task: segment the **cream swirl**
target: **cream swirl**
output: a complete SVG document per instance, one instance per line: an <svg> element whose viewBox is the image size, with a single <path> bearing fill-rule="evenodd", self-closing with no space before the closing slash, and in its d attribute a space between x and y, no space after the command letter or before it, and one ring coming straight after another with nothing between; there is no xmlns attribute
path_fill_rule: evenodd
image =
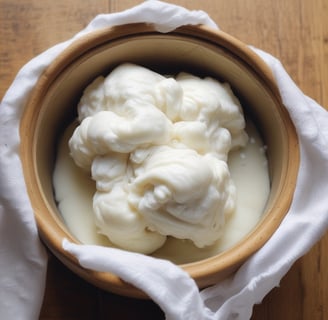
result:
<svg viewBox="0 0 328 320"><path fill-rule="evenodd" d="M223 84L211 78L202 79L186 73L181 73L175 77L165 77L146 68L131 64L121 64L106 77L98 77L85 91L78 108L79 124L69 142L71 154L76 164L91 173L97 188L93 201L95 221L100 233L104 234L115 244L125 249L146 253L151 253L163 245L167 235L182 239L190 239L198 248L210 245L220 237L227 215L233 212L236 192L226 161L230 150L246 144L247 136L244 130L245 122L240 104L228 84Z"/></svg>

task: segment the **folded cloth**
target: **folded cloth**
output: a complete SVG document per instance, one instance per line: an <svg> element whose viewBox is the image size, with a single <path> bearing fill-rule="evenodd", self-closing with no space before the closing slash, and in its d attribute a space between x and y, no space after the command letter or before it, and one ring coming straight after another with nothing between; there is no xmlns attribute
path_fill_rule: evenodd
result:
<svg viewBox="0 0 328 320"><path fill-rule="evenodd" d="M284 103L291 116L299 136L301 153L301 164L293 201L288 214L277 231L265 246L244 263L236 274L225 280L200 292L195 283L182 269L168 261L154 258L117 249L85 245L77 245L63 239L63 247L76 256L83 267L101 271L112 272L144 291L163 309L167 319L250 319L253 305L260 302L271 289L279 284L280 280L296 260L308 251L311 247L323 234L328 226L328 202L325 197L328 192L328 113L314 101L302 93L288 75L279 61L270 55L256 48L252 48L270 67L275 77ZM77 38L93 30L109 26L137 22L153 23L160 32L168 32L179 26L189 24L205 24L213 28L218 28L207 14L201 11L189 11L181 7L154 0L145 2L140 5L123 12L99 15L83 30L71 39L53 47L32 60L22 68L1 102L0 111L0 299L1 319L36 319L40 310L44 290L46 266L46 255L37 235L37 230L25 186L19 156L19 124L22 111L29 95L40 75L59 53Z"/></svg>

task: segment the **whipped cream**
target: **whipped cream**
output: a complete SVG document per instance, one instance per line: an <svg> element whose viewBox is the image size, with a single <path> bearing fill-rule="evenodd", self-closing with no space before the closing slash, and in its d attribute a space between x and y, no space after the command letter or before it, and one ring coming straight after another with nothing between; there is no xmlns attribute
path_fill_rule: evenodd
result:
<svg viewBox="0 0 328 320"><path fill-rule="evenodd" d="M93 198L94 219L99 233L106 235L113 244L125 249L149 254L164 245L168 235L180 239L189 239L199 248L213 244L221 235L227 218L235 209L236 189L227 164L228 154L232 150L246 145L248 137L245 131L245 122L241 106L228 84L223 84L212 78L199 78L187 73L180 73L175 78L163 76L143 67L131 64L121 64L106 77L98 77L86 89L78 107L78 118L80 122L69 141L70 153L76 164L91 174L92 179L96 181L96 191Z"/></svg>

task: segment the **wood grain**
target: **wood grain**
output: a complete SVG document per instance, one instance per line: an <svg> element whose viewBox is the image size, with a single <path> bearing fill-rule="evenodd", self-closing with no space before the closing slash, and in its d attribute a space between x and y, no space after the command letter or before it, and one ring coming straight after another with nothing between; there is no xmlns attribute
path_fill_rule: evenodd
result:
<svg viewBox="0 0 328 320"><path fill-rule="evenodd" d="M328 105L328 23L326 18L328 14L328 2L324 0L247 0L217 1L177 0L173 2L189 9L197 9L207 11L221 29L247 43L271 53L280 59L291 76L303 91L324 106ZM0 99L4 94L22 65L49 47L69 38L85 26L96 14L124 10L140 2L135 0L97 1L90 0L50 1L27 0L23 1L0 0ZM40 319L129 319L164 319L163 312L152 302L124 298L100 290L78 278L63 266L56 258L49 254L49 264L46 290ZM278 319L305 320L319 320L328 319L328 233L306 255L297 261L281 282L280 287L272 290L259 305L254 306L252 320L274 320Z"/></svg>

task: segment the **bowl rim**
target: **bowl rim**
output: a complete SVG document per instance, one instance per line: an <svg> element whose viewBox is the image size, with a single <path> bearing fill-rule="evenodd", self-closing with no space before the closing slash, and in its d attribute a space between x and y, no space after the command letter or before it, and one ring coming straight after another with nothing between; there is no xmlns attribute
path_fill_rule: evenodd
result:
<svg viewBox="0 0 328 320"><path fill-rule="evenodd" d="M287 213L292 201L300 159L298 140L295 128L286 109L282 106L281 111L284 115L284 121L289 123L285 126L288 133L288 161L286 165L288 176L280 191L285 201L279 202L280 214L268 215L240 242L229 249L212 257L198 261L179 265L194 278L198 279L197 283L201 288L208 285L203 278L209 276L215 277L218 271L227 270L227 274L236 270L249 256L253 254L265 244L273 234ZM39 78L30 96L23 113L20 129L21 138L27 135L26 129L31 121L37 116L31 114L29 106L42 101L44 92L50 87L53 80L57 78L67 65L90 50L107 42L131 36L150 34L163 34L156 31L153 26L142 23L136 23L99 29L78 37L48 66ZM35 209L36 198L41 195L27 188L34 212L40 236L50 250L67 266L85 279L104 289L120 294L141 298L146 298L146 294L126 283L114 274L87 270L80 266L76 258L62 247L63 229L58 226L50 226L41 214L42 210L51 210L45 205ZM189 25L180 27L167 34L194 38L221 46L237 55L253 71L258 75L279 105L283 106L275 80L270 69L260 57L244 43L225 32L202 25L193 26ZM26 181L30 181L32 185L37 185L37 179L33 175L34 168L28 165L28 150L34 146L32 144L21 142L21 154L24 177ZM64 235L69 240L76 243L76 239L68 235Z"/></svg>

